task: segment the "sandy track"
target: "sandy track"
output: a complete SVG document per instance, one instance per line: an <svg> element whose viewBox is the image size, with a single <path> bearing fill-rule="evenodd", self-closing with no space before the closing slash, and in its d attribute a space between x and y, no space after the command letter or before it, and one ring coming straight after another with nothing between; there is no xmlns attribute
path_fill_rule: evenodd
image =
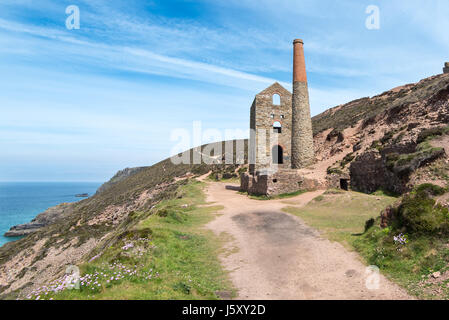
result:
<svg viewBox="0 0 449 320"><path fill-rule="evenodd" d="M317 231L309 227L299 218L282 212L282 208L288 205L302 206L323 192L321 191L311 192L286 200L259 201L250 199L229 188L234 186L218 183L209 183L207 190L208 201L223 205L225 209L217 213L217 217L206 226L218 234L224 232L233 236L233 240L226 245L234 253L221 256L223 266L230 271L231 278L238 291L238 299L410 299L405 291L381 276L379 290L368 290L365 285L366 277L366 267L360 261L355 253L348 251L338 243L328 241L320 236Z"/></svg>

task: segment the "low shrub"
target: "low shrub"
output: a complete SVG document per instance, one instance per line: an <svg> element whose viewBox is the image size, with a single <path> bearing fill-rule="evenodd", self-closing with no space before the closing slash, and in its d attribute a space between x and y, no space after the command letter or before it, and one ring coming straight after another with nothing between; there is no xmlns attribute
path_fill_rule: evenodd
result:
<svg viewBox="0 0 449 320"><path fill-rule="evenodd" d="M396 229L400 229L404 228L409 234L425 234L434 235L443 233L445 234L449 234L449 213L448 209L436 203L436 201L429 197L428 191L433 192L434 188L427 186L423 186L419 191L410 193L409 195L405 196L397 211L397 222Z"/></svg>
<svg viewBox="0 0 449 320"><path fill-rule="evenodd" d="M441 127L436 127L425 129L419 133L417 140L417 142L418 144L423 142L434 137L443 135L449 132L449 126L445 126Z"/></svg>
<svg viewBox="0 0 449 320"><path fill-rule="evenodd" d="M445 194L447 191L447 189L430 183L425 183L415 187L415 191L420 194L425 193L432 196L437 196Z"/></svg>

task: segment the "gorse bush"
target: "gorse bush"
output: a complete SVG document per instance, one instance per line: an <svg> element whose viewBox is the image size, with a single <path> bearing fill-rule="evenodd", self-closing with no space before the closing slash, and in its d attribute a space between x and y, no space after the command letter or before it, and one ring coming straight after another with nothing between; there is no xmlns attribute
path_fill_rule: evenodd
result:
<svg viewBox="0 0 449 320"><path fill-rule="evenodd" d="M439 204L429 196L434 196L444 194L446 190L438 186L430 184L424 184L419 186L412 192L404 197L401 204L397 209L397 222L396 228L405 228L408 233L433 235L440 234L444 234L449 235L449 213L448 209Z"/></svg>
<svg viewBox="0 0 449 320"><path fill-rule="evenodd" d="M437 196L445 194L447 191L447 189L430 183L426 183L420 185L415 188L416 192L416 193L421 194L426 193L429 195L433 196Z"/></svg>

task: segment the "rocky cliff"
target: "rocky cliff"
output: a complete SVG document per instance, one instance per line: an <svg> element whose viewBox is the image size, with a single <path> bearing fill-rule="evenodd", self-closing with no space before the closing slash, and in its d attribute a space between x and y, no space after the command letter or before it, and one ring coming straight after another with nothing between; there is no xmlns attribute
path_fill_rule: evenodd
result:
<svg viewBox="0 0 449 320"><path fill-rule="evenodd" d="M314 118L315 144L318 161L312 173L321 177L326 169L326 179L336 185L339 177L350 180L351 189L368 193L381 189L401 194L410 190L413 185L431 180L435 183L444 185L448 182L446 173L449 153L447 135L449 131L449 74L443 74L425 79L415 84L410 84L390 90L372 98L364 98L333 108ZM423 174L429 167L434 169L434 173Z"/></svg>

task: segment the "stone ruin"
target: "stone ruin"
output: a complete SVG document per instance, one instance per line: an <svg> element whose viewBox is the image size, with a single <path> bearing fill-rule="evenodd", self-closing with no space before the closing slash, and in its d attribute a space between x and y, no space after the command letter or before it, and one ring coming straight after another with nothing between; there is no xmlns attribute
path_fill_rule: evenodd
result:
<svg viewBox="0 0 449 320"><path fill-rule="evenodd" d="M249 173L241 173L241 190L251 194L266 195L274 195L293 192L303 189L310 189L318 187L317 182L303 177L297 170L313 164L315 160L313 138L305 60L302 40L296 39L293 43L294 48L293 69L293 95L278 83L275 83L255 96L250 113L250 127L251 131L249 145Z"/></svg>
<svg viewBox="0 0 449 320"><path fill-rule="evenodd" d="M443 73L445 74L449 74L449 62L445 62L445 65L443 69Z"/></svg>

